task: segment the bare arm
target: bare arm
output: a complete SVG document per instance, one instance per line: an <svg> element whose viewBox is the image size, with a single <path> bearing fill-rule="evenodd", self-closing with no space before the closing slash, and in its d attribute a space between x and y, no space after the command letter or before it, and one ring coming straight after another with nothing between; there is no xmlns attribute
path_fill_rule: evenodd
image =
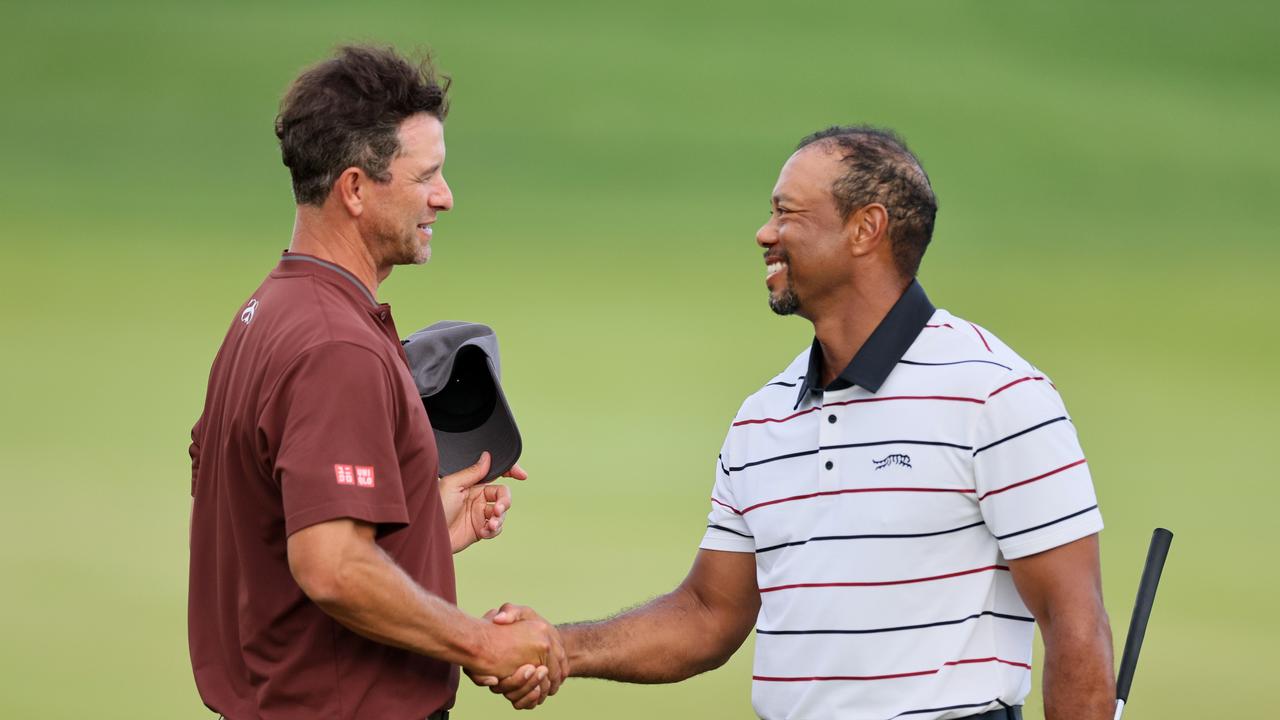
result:
<svg viewBox="0 0 1280 720"><path fill-rule="evenodd" d="M1046 720L1109 720L1114 717L1115 695L1111 632L1102 597L1099 552L1097 535L1092 535L1063 546L1009 562L1013 580L1024 602L1032 612L1040 629L1045 648L1045 664L1043 672L1043 694Z"/></svg>
<svg viewBox="0 0 1280 720"><path fill-rule="evenodd" d="M467 615L452 604L419 587L375 542L374 525L349 519L338 519L304 528L289 537L287 547L290 570L304 593L329 615L352 631L374 640L490 674L506 677L524 664L547 665L556 673L559 641L554 628L540 619L499 626Z"/></svg>
<svg viewBox="0 0 1280 720"><path fill-rule="evenodd" d="M760 606L754 554L700 550L687 577L676 590L607 620L561 626L572 675L639 683L676 682L723 665L742 644L754 625Z"/></svg>

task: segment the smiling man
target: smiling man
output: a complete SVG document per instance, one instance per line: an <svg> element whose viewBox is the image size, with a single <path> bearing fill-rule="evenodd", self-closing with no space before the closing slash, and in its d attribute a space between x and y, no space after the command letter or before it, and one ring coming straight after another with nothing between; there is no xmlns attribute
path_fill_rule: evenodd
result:
<svg viewBox="0 0 1280 720"><path fill-rule="evenodd" d="M487 454L475 466L439 479L437 446L389 309L375 299L378 286L397 265L426 263L431 253L432 224L454 201L444 177L446 90L427 64L418 68L389 50L350 46L298 77L283 101L276 129L297 202L293 239L278 265L236 312L211 370L203 413L192 431L192 510L188 640L197 687L206 706L231 720L354 719L418 720L446 718L455 696L458 666L504 676L518 672L536 698L555 691L566 669L556 629L530 613L528 622L498 626L456 608L452 553L499 533L511 498L506 488L479 484L489 470ZM526 477L517 465L509 476Z"/></svg>
<svg viewBox="0 0 1280 720"><path fill-rule="evenodd" d="M772 195L771 215L755 238L763 250L770 307L778 314L801 316L813 324L815 339L787 368L745 401L731 426L717 463L708 527L690 573L677 590L608 620L562 627L573 675L637 682L673 682L724 664L754 628L757 634L752 700L757 714L768 719L1017 719L1031 685L1033 631L1038 623L1044 639L1044 697L1047 720L1104 720L1114 709L1110 629L1102 602L1097 535L1102 525L1089 473L1073 426L1051 381L988 331L933 306L915 276L931 236L938 205L924 169L895 134L869 127L834 127L806 137L782 169ZM492 687L520 704L518 678ZM497 622L529 616L519 607L503 607Z"/></svg>

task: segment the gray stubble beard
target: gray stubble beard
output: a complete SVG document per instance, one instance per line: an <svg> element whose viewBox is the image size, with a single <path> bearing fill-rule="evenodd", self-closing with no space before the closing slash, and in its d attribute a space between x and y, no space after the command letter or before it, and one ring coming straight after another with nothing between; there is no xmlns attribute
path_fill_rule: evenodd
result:
<svg viewBox="0 0 1280 720"><path fill-rule="evenodd" d="M791 285L790 270L788 267L787 272L787 286L779 295L775 296L770 294L768 302L771 310L777 315L784 316L794 314L800 309L800 300L797 294L792 290Z"/></svg>

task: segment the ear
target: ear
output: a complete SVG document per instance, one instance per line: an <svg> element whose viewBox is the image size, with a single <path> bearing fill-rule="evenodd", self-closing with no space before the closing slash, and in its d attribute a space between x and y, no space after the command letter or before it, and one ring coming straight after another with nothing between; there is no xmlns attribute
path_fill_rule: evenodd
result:
<svg viewBox="0 0 1280 720"><path fill-rule="evenodd" d="M331 191L331 196L353 217L359 217L363 212L363 195L369 181L368 176L360 169L356 167L348 167L338 177Z"/></svg>
<svg viewBox="0 0 1280 720"><path fill-rule="evenodd" d="M870 203L854 211L846 221L844 229L850 253L855 257L870 255L887 246L888 237L887 233L889 221L887 210L881 203Z"/></svg>

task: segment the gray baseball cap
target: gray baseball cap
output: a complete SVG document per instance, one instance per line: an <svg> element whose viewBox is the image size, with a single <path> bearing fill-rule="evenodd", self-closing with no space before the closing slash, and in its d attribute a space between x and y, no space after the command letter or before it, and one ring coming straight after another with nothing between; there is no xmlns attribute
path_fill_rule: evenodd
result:
<svg viewBox="0 0 1280 720"><path fill-rule="evenodd" d="M441 321L412 334L402 343L410 368L434 432L439 455L439 471L441 475L453 473L475 463L483 451L490 451L491 465L484 482L491 481L510 469L517 461L522 449L521 437L500 384L500 365L497 339L493 329L483 324L454 321Z"/></svg>

